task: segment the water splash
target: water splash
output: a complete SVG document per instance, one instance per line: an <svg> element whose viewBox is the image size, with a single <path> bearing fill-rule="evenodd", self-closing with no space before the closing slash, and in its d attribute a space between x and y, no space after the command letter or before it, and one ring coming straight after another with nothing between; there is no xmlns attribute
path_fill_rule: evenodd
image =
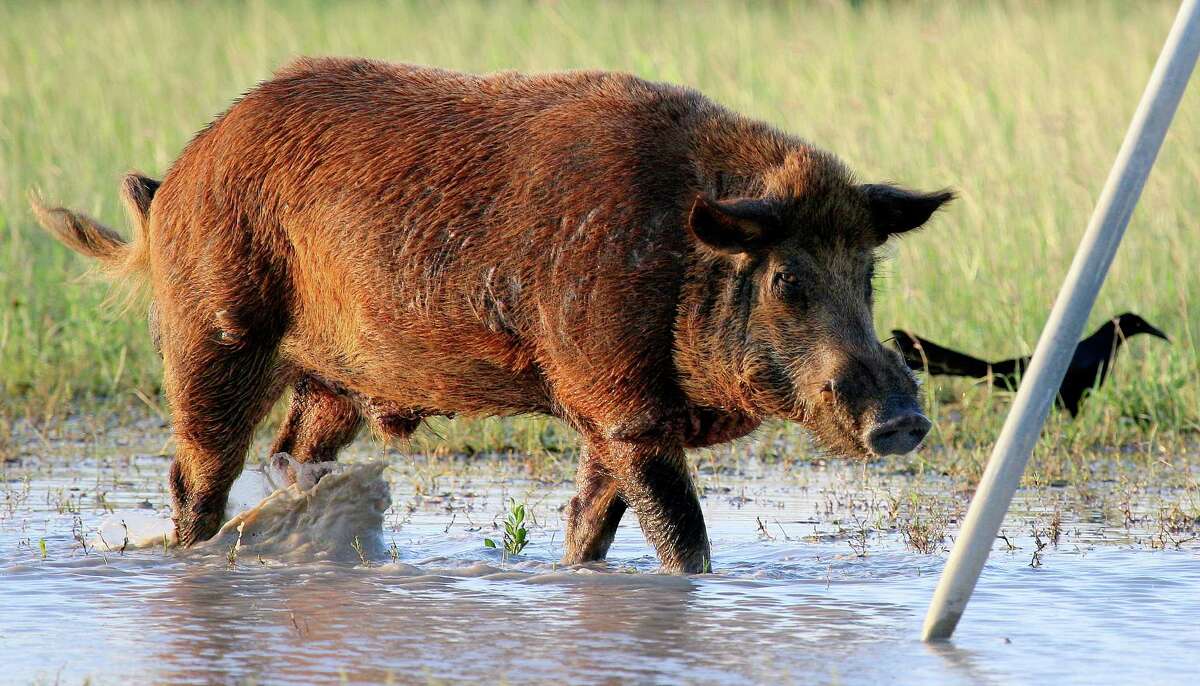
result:
<svg viewBox="0 0 1200 686"><path fill-rule="evenodd" d="M390 488L382 476L385 466L382 462L342 466L338 471L327 474L307 490L295 484L276 490L255 506L232 517L213 538L197 546L200 551L235 549L237 553L289 559L330 559L351 560L357 557L371 558L382 554L381 536L384 514L391 504Z"/></svg>
<svg viewBox="0 0 1200 686"><path fill-rule="evenodd" d="M283 487L283 469L299 465L274 460L266 470L246 470L233 485L226 512L228 519L213 538L192 549L200 554L217 551L224 555L247 555L285 559L352 560L359 556L368 559L381 555L383 550L381 536L384 514L391 504L390 488L382 476L386 465L379 463L344 465L304 465L303 469L314 467L323 471L319 480L303 478L308 471L297 472L297 482ZM102 520L91 546L102 551L110 551L175 545L176 539L173 523L169 517L139 511L114 512Z"/></svg>

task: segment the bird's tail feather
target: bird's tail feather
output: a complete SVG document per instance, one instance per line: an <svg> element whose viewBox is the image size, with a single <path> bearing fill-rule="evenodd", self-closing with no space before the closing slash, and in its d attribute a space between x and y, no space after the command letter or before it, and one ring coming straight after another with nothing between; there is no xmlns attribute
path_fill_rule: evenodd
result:
<svg viewBox="0 0 1200 686"><path fill-rule="evenodd" d="M896 344L909 367L915 370L924 371L932 375L948 375L981 378L987 377L991 371L991 365L986 361L943 347L904 330L893 330L892 333Z"/></svg>

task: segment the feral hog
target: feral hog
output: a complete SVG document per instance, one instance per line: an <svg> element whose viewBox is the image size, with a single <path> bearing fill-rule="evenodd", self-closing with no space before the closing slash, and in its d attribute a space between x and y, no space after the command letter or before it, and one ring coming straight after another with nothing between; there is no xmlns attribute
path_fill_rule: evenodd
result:
<svg viewBox="0 0 1200 686"><path fill-rule="evenodd" d="M301 59L255 88L192 140L161 182L131 175L124 192L137 231L131 243L80 214L36 206L42 223L72 248L100 259L117 275L148 277L178 446L170 477L179 541L190 545L216 532L229 487L241 469L255 426L287 387L295 388L292 408L272 449L308 461L330 461L367 420L389 436L408 436L427 416L547 414L567 422L583 435L576 495L568 507L565 564L603 559L626 507L632 507L667 571L709 570L709 542L683 450L743 437L768 417L799 421L830 451L860 458L916 449L930 425L918 407L916 381L898 355L879 344L872 322L872 272L876 249L891 237L919 227L952 195L857 183L837 158L762 123L745 119L690 90L609 72L474 75L355 59Z"/></svg>

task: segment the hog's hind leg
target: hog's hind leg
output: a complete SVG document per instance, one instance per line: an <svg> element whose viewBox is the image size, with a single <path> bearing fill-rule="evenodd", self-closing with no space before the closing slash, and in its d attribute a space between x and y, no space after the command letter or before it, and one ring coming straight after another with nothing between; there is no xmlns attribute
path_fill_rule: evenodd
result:
<svg viewBox="0 0 1200 686"><path fill-rule="evenodd" d="M255 333L231 342L189 317L177 315L165 321L163 347L165 382L172 406L177 451L170 470L170 486L174 503L174 516L179 543L185 547L210 538L219 528L230 486L240 473L257 424L276 401L288 381L289 371L278 364L275 351L280 336L268 326L252 329Z"/></svg>

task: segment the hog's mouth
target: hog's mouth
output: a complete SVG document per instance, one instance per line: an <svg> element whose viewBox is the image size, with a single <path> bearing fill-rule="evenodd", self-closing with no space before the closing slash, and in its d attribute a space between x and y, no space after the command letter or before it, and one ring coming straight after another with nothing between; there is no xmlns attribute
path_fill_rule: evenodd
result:
<svg viewBox="0 0 1200 686"><path fill-rule="evenodd" d="M890 397L863 412L855 413L835 402L808 402L791 418L806 428L811 433L819 447L833 454L852 459L869 460L892 455L906 454L918 450L932 425L919 408L915 397L901 395Z"/></svg>
<svg viewBox="0 0 1200 686"><path fill-rule="evenodd" d="M869 460L891 455L906 454L919 448L931 426L918 405L916 379L907 368L897 363L896 371L884 366L883 383L877 382L873 393L841 395L834 379L815 383L798 382L785 366L768 357L768 362L754 366L746 376L757 392L752 393L756 416L782 418L799 423L810 432L818 446L832 455L853 459Z"/></svg>
<svg viewBox="0 0 1200 686"><path fill-rule="evenodd" d="M822 403L805 403L803 410L792 418L808 430L820 448L839 457L861 460L870 460L878 457L865 442L862 422L858 420L839 408L828 406Z"/></svg>

